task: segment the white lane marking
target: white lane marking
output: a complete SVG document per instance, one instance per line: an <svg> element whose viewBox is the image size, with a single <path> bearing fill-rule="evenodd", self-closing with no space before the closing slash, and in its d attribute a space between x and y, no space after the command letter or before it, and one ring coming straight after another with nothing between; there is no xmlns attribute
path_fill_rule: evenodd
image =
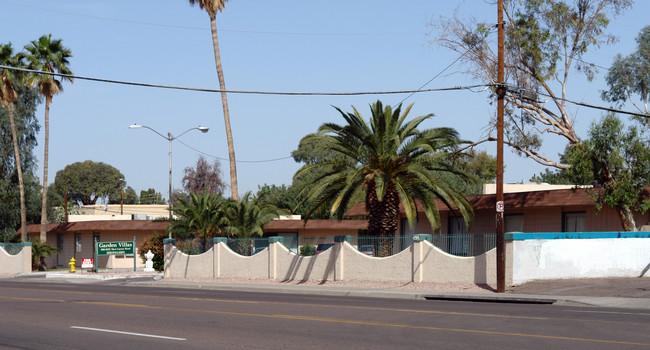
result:
<svg viewBox="0 0 650 350"><path fill-rule="evenodd" d="M567 312L586 313L593 313L612 314L631 315L637 315L650 316L650 313L641 313L621 312L601 311L592 311L572 310L564 310Z"/></svg>
<svg viewBox="0 0 650 350"><path fill-rule="evenodd" d="M157 338L183 341L187 339L183 338L179 338L164 336L148 334L128 332L113 330L103 329L84 327L74 326L70 326L70 328L76 329L96 331L100 332L115 333L119 334L139 336L146 337Z"/></svg>

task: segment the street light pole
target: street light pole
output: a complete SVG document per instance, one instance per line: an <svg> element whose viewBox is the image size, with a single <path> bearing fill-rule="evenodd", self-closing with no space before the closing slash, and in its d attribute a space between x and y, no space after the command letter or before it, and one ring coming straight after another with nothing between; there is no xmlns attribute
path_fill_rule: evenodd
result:
<svg viewBox="0 0 650 350"><path fill-rule="evenodd" d="M172 143L173 139L172 135L168 131L169 149L169 186L168 190L169 212L169 218L171 221L172 217Z"/></svg>
<svg viewBox="0 0 650 350"><path fill-rule="evenodd" d="M210 129L208 127L200 126L188 129L175 137L168 131L167 136L165 136L159 132L152 128L144 125L133 124L128 127L131 129L145 128L154 132L160 136L168 140L169 144L169 186L168 190L169 212L169 219L172 220L172 141L178 138L188 132L192 130L198 130L203 133L207 133ZM171 230L170 232L170 239L171 237Z"/></svg>

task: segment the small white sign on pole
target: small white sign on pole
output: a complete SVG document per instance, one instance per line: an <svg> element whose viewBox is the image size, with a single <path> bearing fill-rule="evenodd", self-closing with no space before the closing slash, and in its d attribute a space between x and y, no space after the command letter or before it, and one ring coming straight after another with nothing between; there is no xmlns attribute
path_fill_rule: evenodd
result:
<svg viewBox="0 0 650 350"><path fill-rule="evenodd" d="M91 258L83 258L82 261L81 268L93 268L93 259Z"/></svg>

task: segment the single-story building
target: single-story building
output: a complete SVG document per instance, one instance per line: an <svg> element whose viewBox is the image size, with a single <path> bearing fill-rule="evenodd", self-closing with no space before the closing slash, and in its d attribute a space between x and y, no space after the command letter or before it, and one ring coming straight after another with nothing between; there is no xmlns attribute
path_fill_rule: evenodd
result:
<svg viewBox="0 0 650 350"><path fill-rule="evenodd" d="M584 189L563 188L550 190L531 191L527 187L525 192L504 193L505 215L505 232L611 232L622 231L622 225L615 209L605 207L596 215L595 205ZM441 227L434 233L422 210L418 206L418 220L415 228L411 229L408 225L404 208L400 205L400 220L395 238L395 248L400 250L409 245L409 239L415 233L434 234L434 238L444 236L447 241L441 243L448 247L450 252L461 255L475 255L484 252L490 245L485 243L483 236L496 233L496 195L492 194L467 196L474 209L475 214L473 223L468 229L459 215L439 201L437 205L440 212ZM164 232L168 224L163 221L157 222L146 220L126 220L116 214L113 220L101 221L71 222L66 224L47 224L47 241L62 251L47 261L48 266L65 267L73 256L80 265L80 259L93 257L93 240L96 236L101 241L131 241L135 235L137 245L155 232ZM367 220L310 220L306 222L301 218L274 220L264 227L264 237L282 236L287 247L296 253L303 244L333 243L335 235L352 235L352 245L358 245L358 237L367 235ZM102 257L99 261L99 267L122 268L132 266L132 261L127 257ZM346 217L367 217L365 203L357 203L346 213ZM636 224L643 230L650 228L650 218L650 213L635 213ZM32 238L38 237L40 225L29 225L28 232ZM142 262L137 259L140 269Z"/></svg>
<svg viewBox="0 0 650 350"><path fill-rule="evenodd" d="M67 267L72 257L75 259L77 267L81 266L82 258L94 258L94 239L100 242L131 241L136 240L136 268L144 268L144 263L139 256L139 247L145 239L157 232L164 233L169 223L165 221L133 220L102 220L98 221L86 221L51 224L47 224L47 243L61 251L45 260L48 268L61 267ZM133 268L133 255L112 255L110 256L99 256L97 267L104 268ZM40 224L27 225L27 233L32 240L40 236Z"/></svg>

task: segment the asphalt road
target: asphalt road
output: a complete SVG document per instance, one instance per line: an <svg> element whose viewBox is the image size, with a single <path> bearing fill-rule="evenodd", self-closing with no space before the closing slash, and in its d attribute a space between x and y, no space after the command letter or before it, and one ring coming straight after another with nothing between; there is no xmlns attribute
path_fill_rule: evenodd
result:
<svg viewBox="0 0 650 350"><path fill-rule="evenodd" d="M235 292L210 290L139 287L109 283L60 283L1 280L0 287L0 349L117 349L126 347L144 349L349 349L418 349L425 348L448 349L626 349L650 348L650 311L641 310L514 304L338 297Z"/></svg>

